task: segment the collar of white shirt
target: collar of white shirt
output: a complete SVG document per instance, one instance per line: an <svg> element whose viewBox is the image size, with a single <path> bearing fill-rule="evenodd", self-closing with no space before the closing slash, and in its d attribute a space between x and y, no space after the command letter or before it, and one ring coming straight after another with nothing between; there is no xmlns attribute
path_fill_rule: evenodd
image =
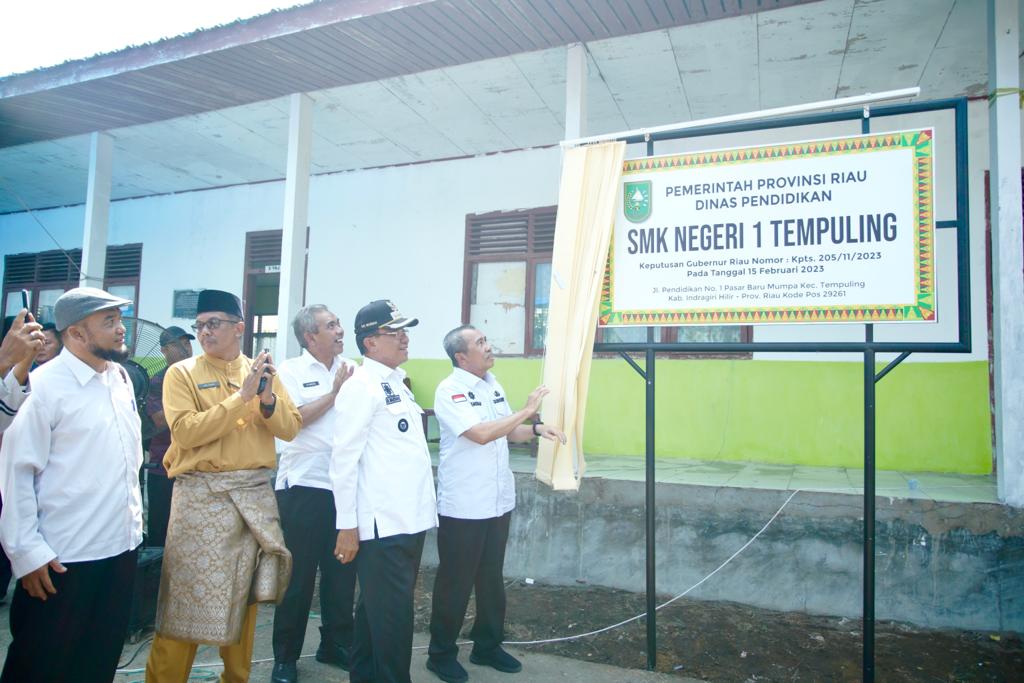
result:
<svg viewBox="0 0 1024 683"><path fill-rule="evenodd" d="M482 383L492 387L496 384L496 378L490 371L486 372L483 378L480 377L461 368L454 368L452 375L456 380L468 388L473 388Z"/></svg>
<svg viewBox="0 0 1024 683"><path fill-rule="evenodd" d="M309 368L318 365L322 367L326 367L323 363L310 353L308 349L304 348L301 353L300 356ZM326 368L329 371L333 372L339 367L339 363L344 363L345 359L340 355L334 357L331 366Z"/></svg>
<svg viewBox="0 0 1024 683"><path fill-rule="evenodd" d="M93 368L75 355L66 347L59 353L70 370L80 386L85 386L93 377L98 376L102 377L111 367L108 360L104 372L98 372Z"/></svg>
<svg viewBox="0 0 1024 683"><path fill-rule="evenodd" d="M393 379L397 377L397 382L403 382L406 376L406 372L400 368L391 368L364 355L362 367L367 371L377 375L384 379Z"/></svg>

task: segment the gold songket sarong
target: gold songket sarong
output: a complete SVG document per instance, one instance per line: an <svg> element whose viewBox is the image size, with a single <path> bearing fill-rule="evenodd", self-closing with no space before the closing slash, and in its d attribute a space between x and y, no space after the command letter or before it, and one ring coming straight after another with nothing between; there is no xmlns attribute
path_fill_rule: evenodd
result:
<svg viewBox="0 0 1024 683"><path fill-rule="evenodd" d="M277 504L266 469L219 472L191 472L178 475L175 480L164 554L156 618L156 632L161 636L178 640L218 645L230 645L239 641L247 605L260 602L279 602L283 597L290 578L292 558L284 543Z"/></svg>

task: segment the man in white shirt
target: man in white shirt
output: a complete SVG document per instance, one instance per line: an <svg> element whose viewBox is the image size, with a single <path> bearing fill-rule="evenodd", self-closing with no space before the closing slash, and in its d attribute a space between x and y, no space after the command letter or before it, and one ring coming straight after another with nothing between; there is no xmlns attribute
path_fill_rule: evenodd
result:
<svg viewBox="0 0 1024 683"><path fill-rule="evenodd" d="M512 412L504 390L490 370L494 363L493 352L484 334L468 324L449 331L442 343L455 369L436 389L434 408L440 427L441 441L438 475L438 544L439 564L433 591L427 668L447 683L463 683L469 675L457 660L456 640L461 630L471 590L476 589L476 615L470 636L474 643L469 661L507 673L520 672L522 664L500 646L504 638L505 597L503 568L511 511L515 506L515 481L509 465L508 441L525 442L537 436L565 442L565 436L560 429L539 423L523 424L535 415L548 389L541 385L530 394L523 409Z"/></svg>
<svg viewBox="0 0 1024 683"><path fill-rule="evenodd" d="M344 330L337 317L326 306L317 304L300 308L293 321L293 330L302 350L301 355L284 361L278 368L279 377L302 417L302 428L291 442L284 443L278 466L275 486L285 542L293 557L293 570L285 596L275 611L273 631L274 668L271 683L294 683L298 678L296 663L301 653L318 566L321 575L320 587L321 639L316 655L318 661L349 670L353 628L353 602L356 577L354 564L340 564L334 556L336 513L329 471L336 413L333 409L337 393L356 368L340 356L344 349Z"/></svg>
<svg viewBox="0 0 1024 683"><path fill-rule="evenodd" d="M17 315L5 320L5 330L0 348L0 437L14 419L20 406L26 399L30 391L29 375L33 360L43 349L45 341L40 325L36 323L27 309L22 309ZM10 562L0 547L0 603L5 600L12 573ZM6 328L9 319L10 329Z"/></svg>
<svg viewBox="0 0 1024 683"><path fill-rule="evenodd" d="M127 358L120 307L132 303L98 289L82 287L65 292L54 305L54 315L66 347L57 358L32 373L33 392L6 433L0 453L0 485L5 503L0 519L0 537L23 590L16 589L10 612L12 640L0 679L5 683L28 681L110 681L114 675L128 623L137 550L142 541L142 507L138 475L143 459L140 428L131 380L117 361Z"/></svg>
<svg viewBox="0 0 1024 683"><path fill-rule="evenodd" d="M414 612L413 597L426 530L437 525L436 506L431 460L422 428L422 409L416 404L412 393L404 384L405 372L398 367L408 359L408 328L418 324L418 320L403 317L389 300L377 300L361 308L355 319L356 342L365 360L340 390L335 404L337 415L330 472L337 512L336 558L343 563L355 562L361 591L357 605L350 682L409 683Z"/></svg>
<svg viewBox="0 0 1024 683"><path fill-rule="evenodd" d="M38 353L42 350L45 340L40 325L36 323L27 309L22 309L13 319L10 330L4 335L0 348L0 433L6 430L13 420L20 406L26 398L29 392L28 378L32 363Z"/></svg>

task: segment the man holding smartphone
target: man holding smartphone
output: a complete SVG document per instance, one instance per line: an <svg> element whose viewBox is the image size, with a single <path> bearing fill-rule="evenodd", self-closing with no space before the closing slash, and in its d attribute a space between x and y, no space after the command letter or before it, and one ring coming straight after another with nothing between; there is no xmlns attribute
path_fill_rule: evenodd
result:
<svg viewBox="0 0 1024 683"><path fill-rule="evenodd" d="M44 340L40 325L36 323L28 309L28 294L26 290L22 290L23 309L15 316L10 317L9 325L5 322L0 344L0 440L3 433L13 421L20 407L29 394L29 373L34 359L44 346ZM11 565L4 551L0 547L0 602L4 601L12 574Z"/></svg>
<svg viewBox="0 0 1024 683"><path fill-rule="evenodd" d="M0 454L0 483L5 505L0 518L0 539L20 580L10 611L12 640L0 679L4 683L28 681L110 681L114 675L130 616L132 582L136 569L136 550L142 540L142 504L138 473L143 458L140 428L131 381L120 362L128 356L120 308L131 303L102 290L82 286L65 292L54 304L54 317L68 344L59 357L32 374L33 392L8 430Z"/></svg>
<svg viewBox="0 0 1024 683"><path fill-rule="evenodd" d="M240 299L231 293L206 289L199 294L194 331L204 354L178 362L166 371L163 389L163 410L172 438L163 462L169 476L175 480L166 540L156 621L156 634L146 668L147 682L186 681L199 643L218 644L225 669L222 681L248 681L258 602L278 602L286 590L291 570L291 556L284 543L276 501L269 476L276 463L274 437L289 441L300 431L301 417L276 375L269 352L261 352L254 361L241 354L244 325Z"/></svg>
<svg viewBox="0 0 1024 683"><path fill-rule="evenodd" d="M35 357L42 350L45 339L39 325L28 310L27 304L14 318L0 343L0 434L8 427L28 394L28 375ZM27 297L23 289L23 304Z"/></svg>

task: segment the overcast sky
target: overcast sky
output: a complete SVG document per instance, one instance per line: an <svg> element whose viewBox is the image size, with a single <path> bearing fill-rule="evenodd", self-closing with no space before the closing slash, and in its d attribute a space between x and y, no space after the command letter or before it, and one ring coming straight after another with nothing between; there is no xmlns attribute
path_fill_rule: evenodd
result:
<svg viewBox="0 0 1024 683"><path fill-rule="evenodd" d="M0 0L0 77L48 66L145 43L266 13L274 9L306 4L313 0Z"/></svg>

